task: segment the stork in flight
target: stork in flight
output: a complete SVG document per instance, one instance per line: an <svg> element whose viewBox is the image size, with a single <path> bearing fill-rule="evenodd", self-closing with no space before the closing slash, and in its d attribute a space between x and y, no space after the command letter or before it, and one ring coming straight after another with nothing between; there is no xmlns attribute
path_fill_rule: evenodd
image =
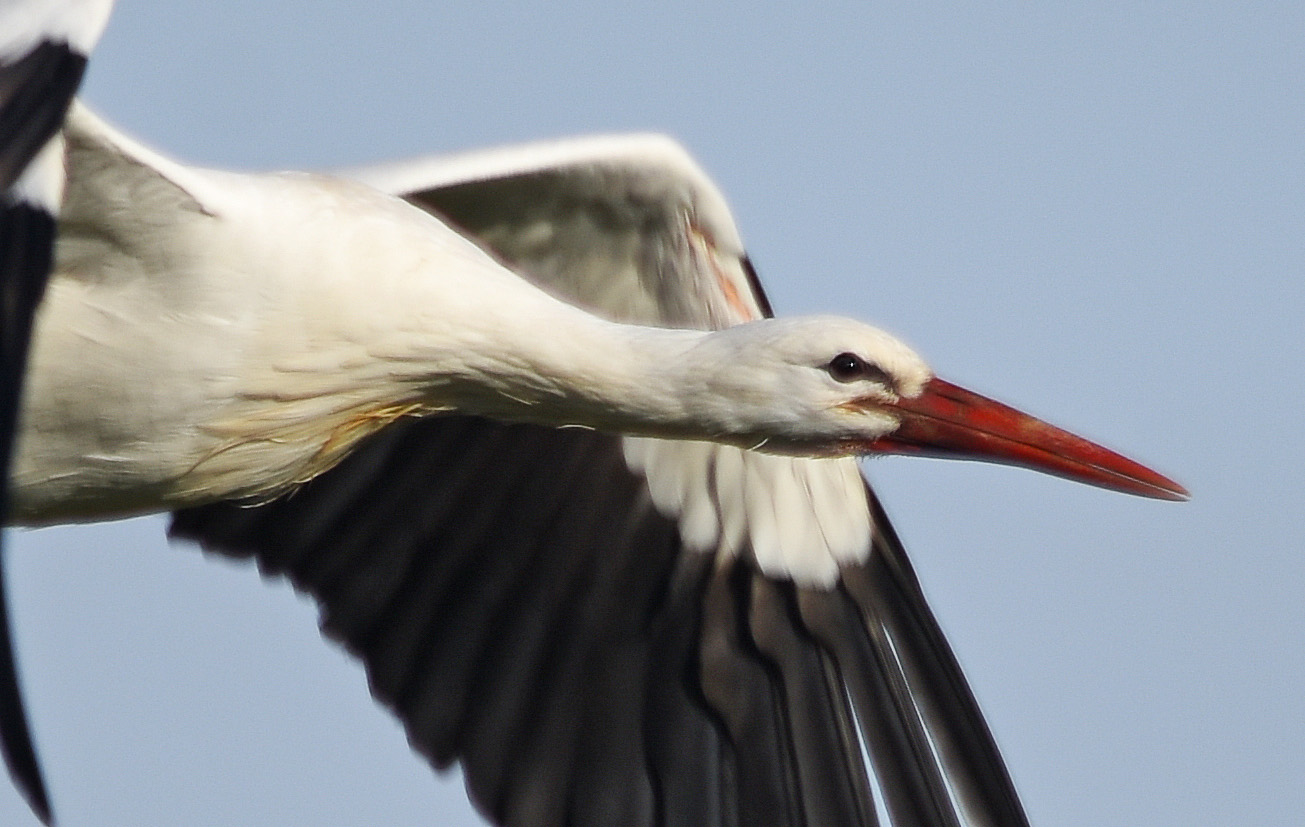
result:
<svg viewBox="0 0 1305 827"><path fill-rule="evenodd" d="M1143 496L1184 499L1179 485L1112 452L940 379L907 347L881 331L840 318L773 319L722 195L678 145L657 135L582 139L402 163L334 177L303 174L243 175L184 166L133 141L72 100L81 68L110 10L107 0L10 0L0 8L0 276L4 283L2 439L10 521L34 525L172 510L171 534L286 576L321 602L323 630L363 659L375 695L401 718L412 744L438 767L461 763L472 800L493 823L507 825L873 825L881 813L897 825L1026 824L1021 805L977 705L926 603L900 543L857 468L855 455L899 452L1005 461ZM0 732L12 774L44 821L51 812L20 702L11 650L0 648Z"/></svg>

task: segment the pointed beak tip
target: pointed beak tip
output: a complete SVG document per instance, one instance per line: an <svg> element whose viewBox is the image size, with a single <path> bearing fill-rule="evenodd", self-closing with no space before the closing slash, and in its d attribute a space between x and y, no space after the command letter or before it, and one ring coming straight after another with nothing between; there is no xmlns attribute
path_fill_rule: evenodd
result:
<svg viewBox="0 0 1305 827"><path fill-rule="evenodd" d="M1165 485L1157 486L1153 493L1148 494L1153 498L1176 502L1186 502L1191 500L1191 494L1187 488L1168 478L1161 477Z"/></svg>

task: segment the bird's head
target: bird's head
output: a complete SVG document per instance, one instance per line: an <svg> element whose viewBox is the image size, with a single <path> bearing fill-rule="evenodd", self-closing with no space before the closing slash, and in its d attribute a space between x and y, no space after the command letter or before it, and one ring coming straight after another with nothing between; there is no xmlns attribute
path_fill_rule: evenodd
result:
<svg viewBox="0 0 1305 827"><path fill-rule="evenodd" d="M1165 499L1187 499L1188 493L1175 482L1116 453L996 401L937 378L925 362L906 345L881 330L836 316L763 320L717 332L698 345L715 350L697 363L709 366L701 377L706 396L730 401L717 415L725 428L741 435L740 442L765 451L806 455L868 455L892 453L979 460L1017 465L1124 492Z"/></svg>

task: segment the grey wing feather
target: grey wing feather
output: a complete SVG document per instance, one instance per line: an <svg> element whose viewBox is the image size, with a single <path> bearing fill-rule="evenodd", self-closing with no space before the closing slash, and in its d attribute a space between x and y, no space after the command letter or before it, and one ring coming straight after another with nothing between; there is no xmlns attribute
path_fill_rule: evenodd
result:
<svg viewBox="0 0 1305 827"><path fill-rule="evenodd" d="M744 254L742 242L722 194L686 151L672 139L656 134L574 139L350 170L342 173L408 199L449 220L546 289L600 315L629 322L665 326L716 328L768 315L770 310Z"/></svg>

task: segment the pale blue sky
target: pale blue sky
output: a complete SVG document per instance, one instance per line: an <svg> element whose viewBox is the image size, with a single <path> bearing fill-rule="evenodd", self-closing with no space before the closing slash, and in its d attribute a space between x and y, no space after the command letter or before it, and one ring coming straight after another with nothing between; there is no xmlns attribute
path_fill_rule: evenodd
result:
<svg viewBox="0 0 1305 827"><path fill-rule="evenodd" d="M1123 450L1186 483L1195 496L1186 506L1138 500L1016 470L918 460L881 460L869 468L985 710L1035 825L1298 825L1305 805L1305 556L1301 552L1305 160L1305 7L1297 3L997 4L961 12L949 4L464 3L122 2L91 67L86 96L107 118L185 160L245 168L316 168L575 133L655 129L680 137L723 186L779 313L836 311L880 324L910 340L942 374ZM361 670L317 636L314 609L244 568L164 545L159 518L95 528L20 534L14 543L10 585L36 735L63 826L473 825L457 783L438 785L388 714L370 702ZM36 824L8 785L0 785L0 824Z"/></svg>

